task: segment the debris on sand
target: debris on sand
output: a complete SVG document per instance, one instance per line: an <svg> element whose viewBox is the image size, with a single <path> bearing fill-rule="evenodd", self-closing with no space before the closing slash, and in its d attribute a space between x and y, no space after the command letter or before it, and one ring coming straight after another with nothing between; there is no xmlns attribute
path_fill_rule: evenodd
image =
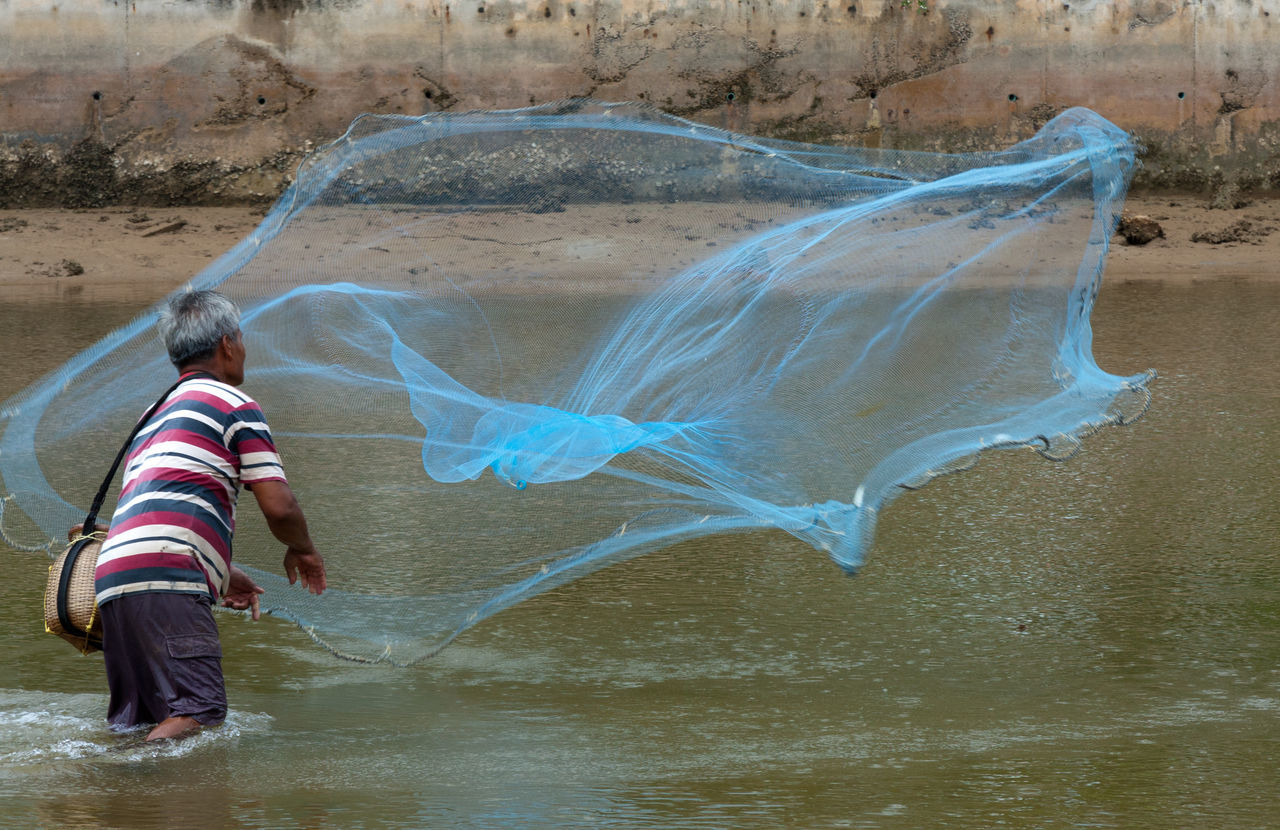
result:
<svg viewBox="0 0 1280 830"><path fill-rule="evenodd" d="M45 266L44 262L33 262L26 272L29 274L52 278L56 278L81 275L85 273L85 269L77 260L63 259L59 264Z"/></svg>
<svg viewBox="0 0 1280 830"><path fill-rule="evenodd" d="M1144 245L1155 239L1166 237L1160 224L1149 216L1142 214L1134 214L1128 211L1123 211L1116 230L1125 240L1129 245Z"/></svg>
<svg viewBox="0 0 1280 830"><path fill-rule="evenodd" d="M1201 231L1193 234L1191 238L1193 242L1216 244L1243 242L1254 244L1259 244L1260 240L1276 230L1275 226L1264 225L1249 219L1242 219L1226 227L1218 230Z"/></svg>
<svg viewBox="0 0 1280 830"><path fill-rule="evenodd" d="M187 225L186 220L179 219L175 221L164 224L140 234L144 237L151 237L163 234L176 232Z"/></svg>

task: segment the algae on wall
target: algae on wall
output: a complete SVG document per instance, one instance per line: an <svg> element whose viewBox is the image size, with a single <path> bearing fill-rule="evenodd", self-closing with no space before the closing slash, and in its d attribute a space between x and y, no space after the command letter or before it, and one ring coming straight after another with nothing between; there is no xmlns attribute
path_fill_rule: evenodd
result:
<svg viewBox="0 0 1280 830"><path fill-rule="evenodd" d="M423 112L521 106L575 96L644 101L684 117L733 130L808 141L957 151L1008 146L1069 105L1087 106L1137 134L1147 150L1137 185L1183 189L1275 189L1280 183L1280 95L1272 68L1280 55L1279 22L1264 3L1154 0L980 0L843 0L706 0L702 2L523 0L455 2L406 0L392 7L372 0L195 0L179 4L32 0L0 4L0 206L268 202L286 185L297 162L310 147L337 137L359 112Z"/></svg>

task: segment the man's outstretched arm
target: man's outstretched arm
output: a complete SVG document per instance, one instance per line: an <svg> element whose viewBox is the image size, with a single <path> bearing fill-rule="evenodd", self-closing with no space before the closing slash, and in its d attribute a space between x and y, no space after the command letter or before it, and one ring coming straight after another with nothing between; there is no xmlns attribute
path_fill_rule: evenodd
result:
<svg viewBox="0 0 1280 830"><path fill-rule="evenodd" d="M276 539L288 547L284 557L284 569L292 585L300 578L304 587L316 595L323 592L326 586L324 562L310 537L305 516L290 487L286 482L276 480L252 483L251 488L271 532Z"/></svg>

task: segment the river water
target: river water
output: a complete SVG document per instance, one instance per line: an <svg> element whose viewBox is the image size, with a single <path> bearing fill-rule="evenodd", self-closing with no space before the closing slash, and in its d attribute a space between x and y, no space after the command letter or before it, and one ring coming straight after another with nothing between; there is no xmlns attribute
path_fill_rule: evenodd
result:
<svg viewBox="0 0 1280 830"><path fill-rule="evenodd" d="M1105 285L1095 317L1097 362L1119 375L1157 368L1152 409L1137 425L1103 430L1067 463L1048 462L1028 450L989 455L978 467L899 498L885 513L865 570L849 579L822 555L784 535L762 533L681 545L613 567L515 607L471 630L434 660L406 669L352 665L332 658L286 622L220 613L231 714L226 725L181 743L149 748L104 728L105 686L100 657L82 658L39 625L43 557L0 548L0 825L78 827L998 827L1264 827L1280 816L1280 561L1280 467L1280 287L1245 280L1178 286L1147 282ZM0 307L0 397L7 397L139 310L136 306L25 305Z"/></svg>

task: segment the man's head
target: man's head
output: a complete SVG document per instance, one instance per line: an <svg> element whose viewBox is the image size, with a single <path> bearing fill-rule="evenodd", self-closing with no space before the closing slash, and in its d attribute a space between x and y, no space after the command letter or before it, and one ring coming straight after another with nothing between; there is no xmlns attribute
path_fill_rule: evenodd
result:
<svg viewBox="0 0 1280 830"><path fill-rule="evenodd" d="M243 380L244 349L239 328L240 312L236 305L218 292L205 290L183 293L170 298L159 317L158 327L172 363L180 370L197 367L208 369L219 375L227 375L223 379L235 385Z"/></svg>

